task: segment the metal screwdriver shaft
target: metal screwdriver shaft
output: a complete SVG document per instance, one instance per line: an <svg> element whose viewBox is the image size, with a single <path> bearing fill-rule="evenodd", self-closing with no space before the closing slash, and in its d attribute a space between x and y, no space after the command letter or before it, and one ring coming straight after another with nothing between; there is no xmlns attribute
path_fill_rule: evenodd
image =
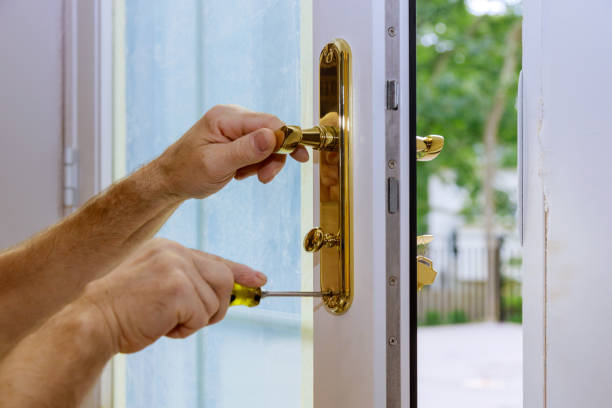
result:
<svg viewBox="0 0 612 408"><path fill-rule="evenodd" d="M299 291L293 292L278 292L262 291L261 288L254 288L248 287L235 283L231 295L230 302L230 306L244 305L250 307L257 306L262 298L267 297L322 297L326 295L330 295L332 293L324 292L303 292Z"/></svg>
<svg viewBox="0 0 612 408"><path fill-rule="evenodd" d="M262 291L261 295L262 299L264 297L322 297L329 293L319 292L310 292L294 291L274 292L266 291Z"/></svg>

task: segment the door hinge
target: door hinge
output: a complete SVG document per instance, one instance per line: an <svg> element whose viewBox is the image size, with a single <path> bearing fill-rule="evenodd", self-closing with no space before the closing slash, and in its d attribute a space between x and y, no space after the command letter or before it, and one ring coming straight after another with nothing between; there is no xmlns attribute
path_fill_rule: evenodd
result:
<svg viewBox="0 0 612 408"><path fill-rule="evenodd" d="M63 195L63 204L65 208L71 209L77 207L78 195L78 149L71 147L66 147L64 150L63 160L64 172Z"/></svg>
<svg viewBox="0 0 612 408"><path fill-rule="evenodd" d="M397 110L399 105L399 86L398 81L394 80L387 80L386 85L386 106L387 110Z"/></svg>

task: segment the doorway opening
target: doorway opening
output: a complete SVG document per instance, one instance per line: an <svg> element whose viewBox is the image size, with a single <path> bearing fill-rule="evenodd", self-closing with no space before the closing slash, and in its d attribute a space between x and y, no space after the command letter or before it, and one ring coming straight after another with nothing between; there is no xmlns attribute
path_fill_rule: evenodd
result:
<svg viewBox="0 0 612 408"><path fill-rule="evenodd" d="M518 174L517 169L517 112L515 106L521 61L521 11L519 0L417 0L417 135L439 134L445 136L445 147L438 159L417 165L417 230L419 235L430 234L436 238L419 252L431 259L438 274L435 283L418 294L418 395L420 408L447 406L494 407L522 407L522 342L521 249L516 219Z"/></svg>

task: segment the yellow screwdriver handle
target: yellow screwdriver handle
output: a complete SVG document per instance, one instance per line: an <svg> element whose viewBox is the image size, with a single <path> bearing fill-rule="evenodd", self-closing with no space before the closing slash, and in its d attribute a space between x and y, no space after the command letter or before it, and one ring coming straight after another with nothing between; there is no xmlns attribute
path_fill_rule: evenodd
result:
<svg viewBox="0 0 612 408"><path fill-rule="evenodd" d="M242 305L250 307L257 306L260 302L262 294L261 288L252 288L248 287L235 283L231 294L230 306L235 306Z"/></svg>

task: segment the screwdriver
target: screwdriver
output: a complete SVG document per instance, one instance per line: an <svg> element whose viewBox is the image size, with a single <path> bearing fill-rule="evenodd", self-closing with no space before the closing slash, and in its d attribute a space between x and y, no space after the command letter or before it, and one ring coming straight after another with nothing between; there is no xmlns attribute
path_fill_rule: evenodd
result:
<svg viewBox="0 0 612 408"><path fill-rule="evenodd" d="M230 306L235 306L242 305L250 307L257 306L262 298L269 297L321 297L332 293L322 292L277 292L263 291L260 287L256 288L247 287L236 283L234 283L233 289L231 295L230 302Z"/></svg>

